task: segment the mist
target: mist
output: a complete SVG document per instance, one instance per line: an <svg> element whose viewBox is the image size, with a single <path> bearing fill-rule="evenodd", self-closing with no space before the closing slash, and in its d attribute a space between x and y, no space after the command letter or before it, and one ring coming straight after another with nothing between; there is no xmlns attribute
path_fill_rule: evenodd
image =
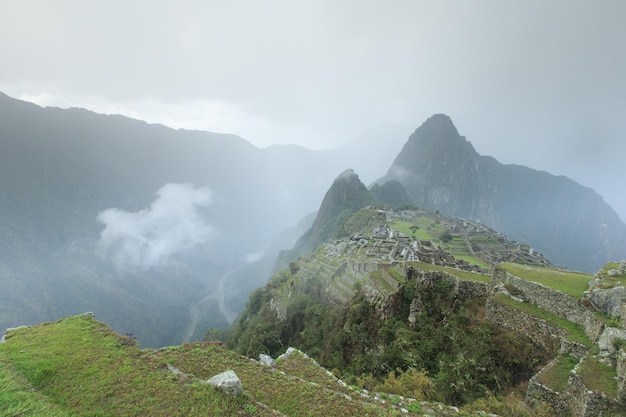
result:
<svg viewBox="0 0 626 417"><path fill-rule="evenodd" d="M130 212L115 208L104 210L97 217L97 221L104 225L97 246L100 255L110 260L119 270L136 269L144 270L171 264L179 256L189 252L198 246L208 242L216 237L217 233L214 227L208 222L203 211L213 203L211 192L208 187L197 188L189 183L177 184L168 182L156 192L156 198L148 208L135 212Z"/></svg>

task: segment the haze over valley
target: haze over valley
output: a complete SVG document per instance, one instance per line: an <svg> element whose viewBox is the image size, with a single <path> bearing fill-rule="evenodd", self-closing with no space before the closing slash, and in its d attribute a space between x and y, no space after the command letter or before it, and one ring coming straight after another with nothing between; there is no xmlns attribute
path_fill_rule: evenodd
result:
<svg viewBox="0 0 626 417"><path fill-rule="evenodd" d="M623 2L504 2L487 0L476 3L398 1L391 5L371 1L243 2L110 2L95 4L72 1L0 1L0 329L91 311L121 333L134 333L143 346L160 346L201 339L208 328L228 328L243 309L251 291L264 285L284 257L315 222L317 212L337 176L350 168L378 199L370 202L383 208L382 194L428 210L481 223L533 248L559 266L593 273L607 261L625 257L626 165L626 88L622 80L626 65Z"/></svg>

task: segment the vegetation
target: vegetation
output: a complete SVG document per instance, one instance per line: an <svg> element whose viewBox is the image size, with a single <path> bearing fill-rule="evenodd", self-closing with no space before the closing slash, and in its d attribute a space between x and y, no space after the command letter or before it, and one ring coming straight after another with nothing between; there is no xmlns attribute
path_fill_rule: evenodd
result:
<svg viewBox="0 0 626 417"><path fill-rule="evenodd" d="M2 392L0 406L3 416L41 415L60 416L70 415L111 416L131 415L144 416L200 415L251 416L275 415L273 409L289 415L327 416L339 412L346 415L391 416L399 412L381 406L348 401L344 397L333 394L330 380L325 382L328 391L304 381L252 362L217 345L196 343L160 350L141 350L122 336L118 336L104 325L87 316L76 316L53 323L12 331L9 340L0 346ZM168 363L203 380L227 369L234 369L244 384L244 396L231 397L195 380L174 375L165 369ZM24 379L22 383L16 382L14 375ZM28 384L37 390L32 393Z"/></svg>
<svg viewBox="0 0 626 417"><path fill-rule="evenodd" d="M34 390L32 386L23 378L11 369L7 364L0 360L0 415L7 416L35 417L44 415L50 417L65 417L70 415L59 407L51 403L45 396Z"/></svg>
<svg viewBox="0 0 626 417"><path fill-rule="evenodd" d="M504 389L530 377L545 354L523 338L480 319L481 301L462 303L456 300L449 281L439 280L426 287L414 282L403 283L397 292L391 296L386 318L367 298L365 289L360 288L354 298L345 306L328 305L318 296L320 289L312 285L307 292L290 301L284 320L278 320L269 302L260 302L261 298L270 296L262 289L252 296L246 311L233 329L231 346L245 355L255 355L261 352L276 355L288 346L297 346L319 360L327 369L341 369L341 377L352 383L362 384L368 390L383 389L406 395L407 391L399 391L401 385L410 390L418 397L453 404L463 404L481 397L488 391L502 393ZM407 322L411 306L415 299L421 308L414 323Z"/></svg>
<svg viewBox="0 0 626 417"><path fill-rule="evenodd" d="M483 409L500 416L513 417L554 417L554 410L546 404L539 404L535 406L530 406L524 403L523 396L515 392L512 392L505 395L499 396L489 393L484 397L477 400L461 409L466 412L476 412L480 413Z"/></svg>
<svg viewBox="0 0 626 417"><path fill-rule="evenodd" d="M560 392L564 392L567 387L567 383L570 373L578 363L578 359L568 355L561 355L556 358L552 366L548 369L543 370L537 377L538 382L549 387L555 391Z"/></svg>
<svg viewBox="0 0 626 417"><path fill-rule="evenodd" d="M496 301L514 308L546 321L548 323L562 329L567 333L570 340L589 347L591 346L591 342L586 335L582 326L548 312L530 303L524 303L516 301L511 298L501 295L496 295L493 299Z"/></svg>
<svg viewBox="0 0 626 417"><path fill-rule="evenodd" d="M402 414L398 407L402 406L411 413L422 413L422 405L434 416L448 415L444 406L421 403L382 393L378 396L389 401L378 401L374 395L365 401L352 400L365 394L346 385L299 351L278 359L276 367L262 365L227 349L219 343L194 343L156 350L139 348L132 339L115 333L105 325L86 314L36 326L11 331L6 342L0 345L0 414L11 417L44 415L54 417L79 416L273 416L278 415L303 416L355 415L377 417L398 417ZM424 371L407 370L393 373L380 385L401 393L428 397L433 386ZM243 383L243 395L232 397L201 382L228 369L233 369ZM167 364L178 369L185 375L177 375L168 370ZM478 412L466 411L460 415L478 415Z"/></svg>
<svg viewBox="0 0 626 417"><path fill-rule="evenodd" d="M626 285L626 273L620 274L619 273L620 264L616 262L610 262L603 267L599 273L599 274L603 279L603 286L606 288L613 287L619 285ZM614 270L618 272L618 273L612 276L608 274L610 270Z"/></svg>
<svg viewBox="0 0 626 417"><path fill-rule="evenodd" d="M588 289L592 276L589 274L545 268L509 263L502 263L498 267L518 277L531 281L536 282L551 288L578 298L582 297L584 291Z"/></svg>
<svg viewBox="0 0 626 417"><path fill-rule="evenodd" d="M599 392L603 392L612 398L616 398L618 393L618 385L616 380L617 374L615 368L601 362L594 356L587 356L581 363L577 371L589 389Z"/></svg>

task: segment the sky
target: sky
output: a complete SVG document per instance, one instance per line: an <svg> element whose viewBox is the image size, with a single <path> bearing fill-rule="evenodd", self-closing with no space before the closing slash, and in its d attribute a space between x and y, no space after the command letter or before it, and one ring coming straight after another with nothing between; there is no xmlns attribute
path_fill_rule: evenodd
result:
<svg viewBox="0 0 626 417"><path fill-rule="evenodd" d="M388 125L404 126L409 133L434 113L446 113L480 154L493 156L501 162L519 164L569 177L597 191L626 221L626 23L626 2L619 0L581 1L574 0L378 1L365 0L163 1L0 0L0 92L45 106L82 107L101 113L124 115L177 128L234 133L261 147L292 142L313 149L335 148L368 131Z"/></svg>

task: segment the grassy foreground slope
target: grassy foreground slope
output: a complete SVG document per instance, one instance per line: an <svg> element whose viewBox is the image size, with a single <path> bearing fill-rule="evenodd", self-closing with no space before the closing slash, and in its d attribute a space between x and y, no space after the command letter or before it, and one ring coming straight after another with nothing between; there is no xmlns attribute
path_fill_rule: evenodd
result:
<svg viewBox="0 0 626 417"><path fill-rule="evenodd" d="M402 414L398 407L370 398L362 398L358 393L328 374L303 355L292 355L278 363L277 367L266 366L239 355L215 343L195 343L155 350L139 348L132 339L116 334L107 326L88 315L80 315L41 325L16 329L7 333L5 342L0 344L0 415L5 416L201 416L325 416L340 415L379 416L398 416ZM200 381L230 369L234 370L243 383L243 394L234 398ZM168 370L168 364L188 375L181 377ZM447 410L438 410L435 415L449 415ZM410 411L422 411L416 403Z"/></svg>

